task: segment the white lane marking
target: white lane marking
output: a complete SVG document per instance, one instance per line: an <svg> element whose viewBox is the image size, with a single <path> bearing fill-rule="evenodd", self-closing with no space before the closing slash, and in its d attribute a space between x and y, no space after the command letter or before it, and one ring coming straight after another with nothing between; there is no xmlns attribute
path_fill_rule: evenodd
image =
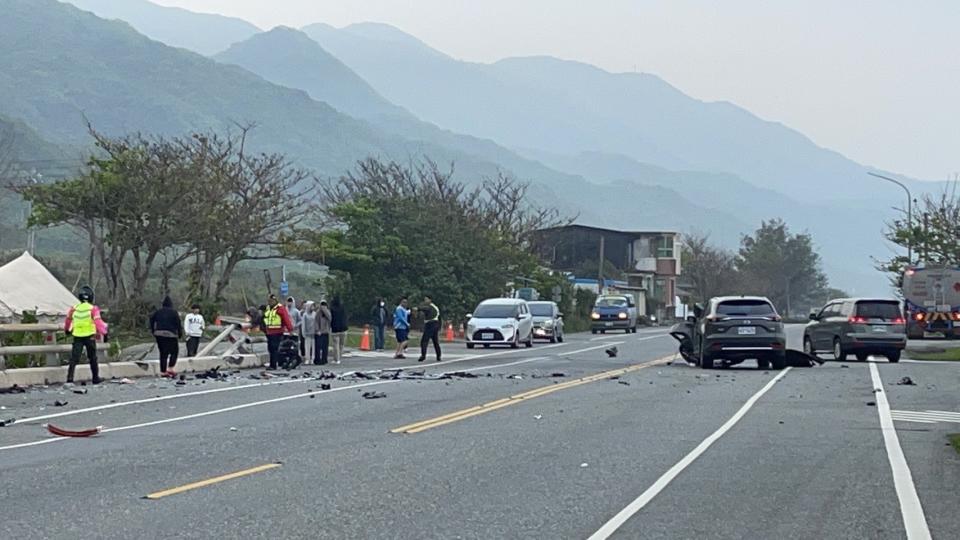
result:
<svg viewBox="0 0 960 540"><path fill-rule="evenodd" d="M908 540L926 540L931 538L921 503L917 494L910 470L901 447L891 414L877 365L871 362L870 371L881 429L894 481L895 489L900 504L902 517Z"/></svg>
<svg viewBox="0 0 960 540"><path fill-rule="evenodd" d="M608 521L598 530L590 536L588 540L605 540L613 534L629 519L645 506L675 479L680 473L700 456L715 442L738 423L762 396L787 374L792 369L788 366L745 402L741 408L718 429L668 470L638 497Z"/></svg>
<svg viewBox="0 0 960 540"><path fill-rule="evenodd" d="M960 362L950 361L923 360L918 360L908 359L905 358L900 360L901 363L925 364L930 365L960 365Z"/></svg>
<svg viewBox="0 0 960 540"><path fill-rule="evenodd" d="M122 407L156 402L246 389L289 384L314 382L314 378L286 379L275 381L250 384L174 394L107 404L26 418L17 419L16 424L27 424L40 421L86 413L99 411ZM524 349L512 349L492 353L473 355L461 359L436 363L420 363L408 366L389 367L385 369L406 369L443 367L457 362L523 352L529 352ZM566 345L575 345L576 341L571 343L555 344L536 348L539 350ZM322 369L321 366L314 367Z"/></svg>
<svg viewBox="0 0 960 540"><path fill-rule="evenodd" d="M960 423L960 413L948 412L927 411L923 412L917 411L911 411L891 410L891 416L894 420L918 422L923 423L934 423L938 422L953 423Z"/></svg>
<svg viewBox="0 0 960 540"><path fill-rule="evenodd" d="M392 379L351 385L325 390L315 391L246 403L224 408L187 415L130 425L103 429L102 433L122 431L181 421L270 404L327 393L392 383L403 382L403 379L397 380ZM69 437L54 437L46 439L4 446L0 446L0 451L29 447L73 439ZM493 369L507 365L513 365L547 359L549 357L539 357L523 360L508 364L496 364L471 368L461 371L478 371L486 369Z"/></svg>

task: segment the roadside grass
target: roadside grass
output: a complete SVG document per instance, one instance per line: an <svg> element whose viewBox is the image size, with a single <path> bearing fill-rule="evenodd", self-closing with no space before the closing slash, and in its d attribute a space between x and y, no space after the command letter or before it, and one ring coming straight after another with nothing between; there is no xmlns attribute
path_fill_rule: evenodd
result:
<svg viewBox="0 0 960 540"><path fill-rule="evenodd" d="M956 434L950 434L947 436L950 443L954 449L960 455L960 433Z"/></svg>
<svg viewBox="0 0 960 540"><path fill-rule="evenodd" d="M952 348L944 350L927 352L918 351L914 352L910 352L910 358L918 360L949 361L960 361L960 348Z"/></svg>

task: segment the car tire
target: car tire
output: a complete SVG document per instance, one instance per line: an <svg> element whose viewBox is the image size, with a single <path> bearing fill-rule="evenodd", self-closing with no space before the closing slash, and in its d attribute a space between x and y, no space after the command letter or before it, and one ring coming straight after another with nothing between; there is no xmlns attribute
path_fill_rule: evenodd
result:
<svg viewBox="0 0 960 540"><path fill-rule="evenodd" d="M901 356L901 350L895 350L885 355L890 363L899 363Z"/></svg>
<svg viewBox="0 0 960 540"><path fill-rule="evenodd" d="M532 331L531 331L525 343L525 347L528 348L532 348L534 344L534 339Z"/></svg>
<svg viewBox="0 0 960 540"><path fill-rule="evenodd" d="M598 330L596 329L591 329L591 334L595 334L594 335L598 333Z"/></svg>
<svg viewBox="0 0 960 540"><path fill-rule="evenodd" d="M772 366L774 370L782 370L787 367L786 358L786 352L778 353L773 355L771 360Z"/></svg>
<svg viewBox="0 0 960 540"><path fill-rule="evenodd" d="M713 359L711 356L703 351L703 345L701 341L700 361L700 365L701 369L712 369L714 364Z"/></svg>
<svg viewBox="0 0 960 540"><path fill-rule="evenodd" d="M485 349L489 349L490 348L490 344L483 344L483 348Z"/></svg>
<svg viewBox="0 0 960 540"><path fill-rule="evenodd" d="M758 358L757 361L758 365L758 369L763 370L768 370L770 367L770 360L766 358Z"/></svg>
<svg viewBox="0 0 960 540"><path fill-rule="evenodd" d="M812 356L816 356L816 352L813 347L812 342L809 336L804 336L803 343L803 352L808 355Z"/></svg>
<svg viewBox="0 0 960 540"><path fill-rule="evenodd" d="M519 348L520 343L518 334L515 334L515 339L511 342L510 346L513 350Z"/></svg>
<svg viewBox="0 0 960 540"><path fill-rule="evenodd" d="M467 343L466 346L467 349L474 349L475 345L476 344L471 343Z"/></svg>
<svg viewBox="0 0 960 540"><path fill-rule="evenodd" d="M843 348L841 342L839 338L834 339L833 351L834 357L836 361L846 361L848 354Z"/></svg>
<svg viewBox="0 0 960 540"><path fill-rule="evenodd" d="M606 330L605 329L601 329L600 332L602 334L606 334Z"/></svg>

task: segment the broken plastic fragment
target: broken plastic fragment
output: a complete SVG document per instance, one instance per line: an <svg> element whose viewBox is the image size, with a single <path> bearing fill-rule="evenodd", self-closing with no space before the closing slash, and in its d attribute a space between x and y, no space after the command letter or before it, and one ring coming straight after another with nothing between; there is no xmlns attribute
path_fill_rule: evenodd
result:
<svg viewBox="0 0 960 540"><path fill-rule="evenodd" d="M362 397L366 399L375 399L386 398L387 394L383 392L369 391L362 393Z"/></svg>

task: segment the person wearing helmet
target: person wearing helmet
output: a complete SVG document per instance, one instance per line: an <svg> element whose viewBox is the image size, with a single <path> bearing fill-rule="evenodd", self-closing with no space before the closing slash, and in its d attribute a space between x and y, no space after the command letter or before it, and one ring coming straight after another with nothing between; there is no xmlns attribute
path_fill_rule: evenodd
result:
<svg viewBox="0 0 960 540"><path fill-rule="evenodd" d="M94 297L92 289L88 286L83 286L78 295L79 303L72 307L68 312L64 327L66 333L72 335L73 341L67 377L67 382L74 382L75 368L85 348L89 362L93 385L101 383L96 348L97 336L107 336L107 325L102 321L99 307L94 304Z"/></svg>

